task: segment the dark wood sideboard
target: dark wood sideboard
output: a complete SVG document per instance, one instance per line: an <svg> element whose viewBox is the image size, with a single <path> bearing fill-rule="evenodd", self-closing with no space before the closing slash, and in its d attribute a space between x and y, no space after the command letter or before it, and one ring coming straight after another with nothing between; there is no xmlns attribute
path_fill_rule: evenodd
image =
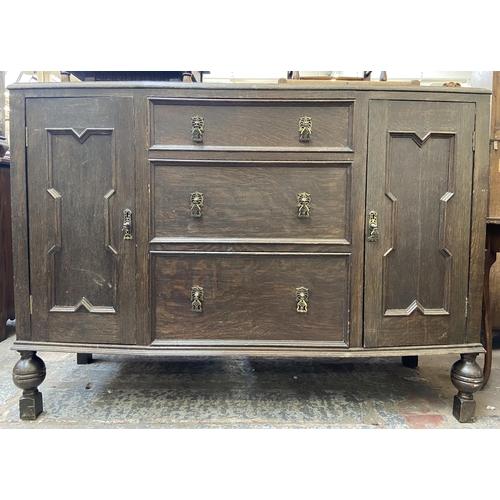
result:
<svg viewBox="0 0 500 500"><path fill-rule="evenodd" d="M45 379L45 364L37 353L45 351L126 355L324 357L400 356L410 366L419 355L457 354L457 361L451 368L451 380L457 389L452 412L461 423L475 420L474 393L482 387L483 373L475 358L485 351L480 341L488 180L489 91L468 88L396 87L377 85L235 85L140 83L20 84L10 87L15 288L17 335L14 347L22 356L12 371L15 384L23 390L19 408L22 419L35 419L44 408L38 387Z"/></svg>

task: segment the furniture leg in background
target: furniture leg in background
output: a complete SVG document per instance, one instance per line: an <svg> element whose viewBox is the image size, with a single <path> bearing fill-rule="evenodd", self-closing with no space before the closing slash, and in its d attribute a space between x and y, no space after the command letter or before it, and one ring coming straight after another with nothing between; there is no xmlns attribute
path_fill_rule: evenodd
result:
<svg viewBox="0 0 500 500"><path fill-rule="evenodd" d="M490 280L491 268L496 260L496 255L500 250L500 220L488 219L487 223L485 263L483 299L483 322L484 334L483 343L486 350L483 370L484 374L484 378L483 387L485 387L491 373L493 342L493 323L491 310L490 287Z"/></svg>
<svg viewBox="0 0 500 500"><path fill-rule="evenodd" d="M13 278L12 245L11 212L10 179L10 164L6 161L0 160L0 342L6 338L6 325L7 319L14 319L14 291Z"/></svg>

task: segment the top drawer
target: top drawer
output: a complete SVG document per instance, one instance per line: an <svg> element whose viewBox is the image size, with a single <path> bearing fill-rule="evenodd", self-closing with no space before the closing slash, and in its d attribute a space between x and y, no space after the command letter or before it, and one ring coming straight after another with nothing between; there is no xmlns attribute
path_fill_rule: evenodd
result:
<svg viewBox="0 0 500 500"><path fill-rule="evenodd" d="M186 150L261 151L314 152L352 152L353 122L354 100L323 100L223 99L201 99L149 98L149 133L149 150ZM306 119L304 124L300 123L303 118L310 118L310 127Z"/></svg>

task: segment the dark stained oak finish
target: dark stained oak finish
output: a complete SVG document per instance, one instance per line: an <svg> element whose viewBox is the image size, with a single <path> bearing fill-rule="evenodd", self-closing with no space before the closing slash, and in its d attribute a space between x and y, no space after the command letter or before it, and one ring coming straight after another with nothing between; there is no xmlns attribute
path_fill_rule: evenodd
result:
<svg viewBox="0 0 500 500"><path fill-rule="evenodd" d="M16 384L28 387L21 406L21 418L35 418L43 408L38 385L44 381L44 364L34 353L52 350L77 353L78 363L88 363L93 353L193 356L355 357L372 356L402 356L405 366L416 366L418 355L454 353L462 357L450 373L458 392L453 412L461 422L474 419L473 394L484 380L474 357L485 349L479 344L487 189L488 92L477 89L340 85L222 85L98 82L77 84L15 85L11 89L13 229L16 283L17 349L22 355L15 371Z"/></svg>
<svg viewBox="0 0 500 500"><path fill-rule="evenodd" d="M320 151L324 149L339 152L352 152L353 101L322 100L302 99L216 99L150 99L150 146L152 150L200 149L207 150L222 149L230 151L239 150L258 150L303 151L309 149ZM202 142L193 142L191 132L191 118L195 116L201 116L204 120L204 128ZM299 141L299 119L308 116L312 121L312 132L309 142Z"/></svg>
<svg viewBox="0 0 500 500"><path fill-rule="evenodd" d="M260 345L271 344L275 341L293 345L294 341L310 345L322 341L339 346L348 345L349 276L349 255L337 254L289 254L266 252L256 254L249 252L236 254L224 252L213 254L153 254L154 275L153 308L155 315L155 340L219 341L230 340L239 340L249 344ZM191 311L191 289L194 285L204 289L203 310L199 313ZM297 313L296 289L301 287L308 288L307 313Z"/></svg>
<svg viewBox="0 0 500 500"><path fill-rule="evenodd" d="M367 208L378 212L380 241L366 243L365 347L383 346L458 343L463 340L467 318L468 268L471 210L474 120L466 120L474 115L474 105L470 103L437 103L376 101L371 104L369 138Z"/></svg>
<svg viewBox="0 0 500 500"><path fill-rule="evenodd" d="M153 208L153 242L163 242L194 238L208 240L229 238L248 239L276 239L296 242L300 240L349 245L351 241L351 187L352 165L348 163L311 163L305 164L275 163L266 164L252 163L227 165L223 162L170 164L157 161L151 163L152 173L151 185ZM190 195L194 192L201 192L204 199L200 217L193 217L190 208ZM310 195L308 217L299 217L298 195L305 192Z"/></svg>
<svg viewBox="0 0 500 500"><path fill-rule="evenodd" d="M30 209L30 245L32 302L33 314L32 335L36 340L134 343L135 297L133 284L135 273L135 250L133 241L124 240L122 232L123 210L128 208L135 212L132 128L129 119L132 112L132 99L125 97L104 99L84 98L49 99L30 99L27 104L28 163L28 198Z"/></svg>

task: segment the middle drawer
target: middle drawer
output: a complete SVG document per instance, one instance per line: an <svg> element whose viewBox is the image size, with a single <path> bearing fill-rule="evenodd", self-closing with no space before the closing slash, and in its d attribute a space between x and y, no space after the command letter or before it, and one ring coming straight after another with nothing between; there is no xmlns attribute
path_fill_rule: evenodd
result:
<svg viewBox="0 0 500 500"><path fill-rule="evenodd" d="M289 164L249 164L237 165L233 163L173 162L154 160L151 164L151 237L153 243L184 241L241 239L274 242L318 241L322 243L349 245L351 240L351 178L352 164L348 162L317 162Z"/></svg>

